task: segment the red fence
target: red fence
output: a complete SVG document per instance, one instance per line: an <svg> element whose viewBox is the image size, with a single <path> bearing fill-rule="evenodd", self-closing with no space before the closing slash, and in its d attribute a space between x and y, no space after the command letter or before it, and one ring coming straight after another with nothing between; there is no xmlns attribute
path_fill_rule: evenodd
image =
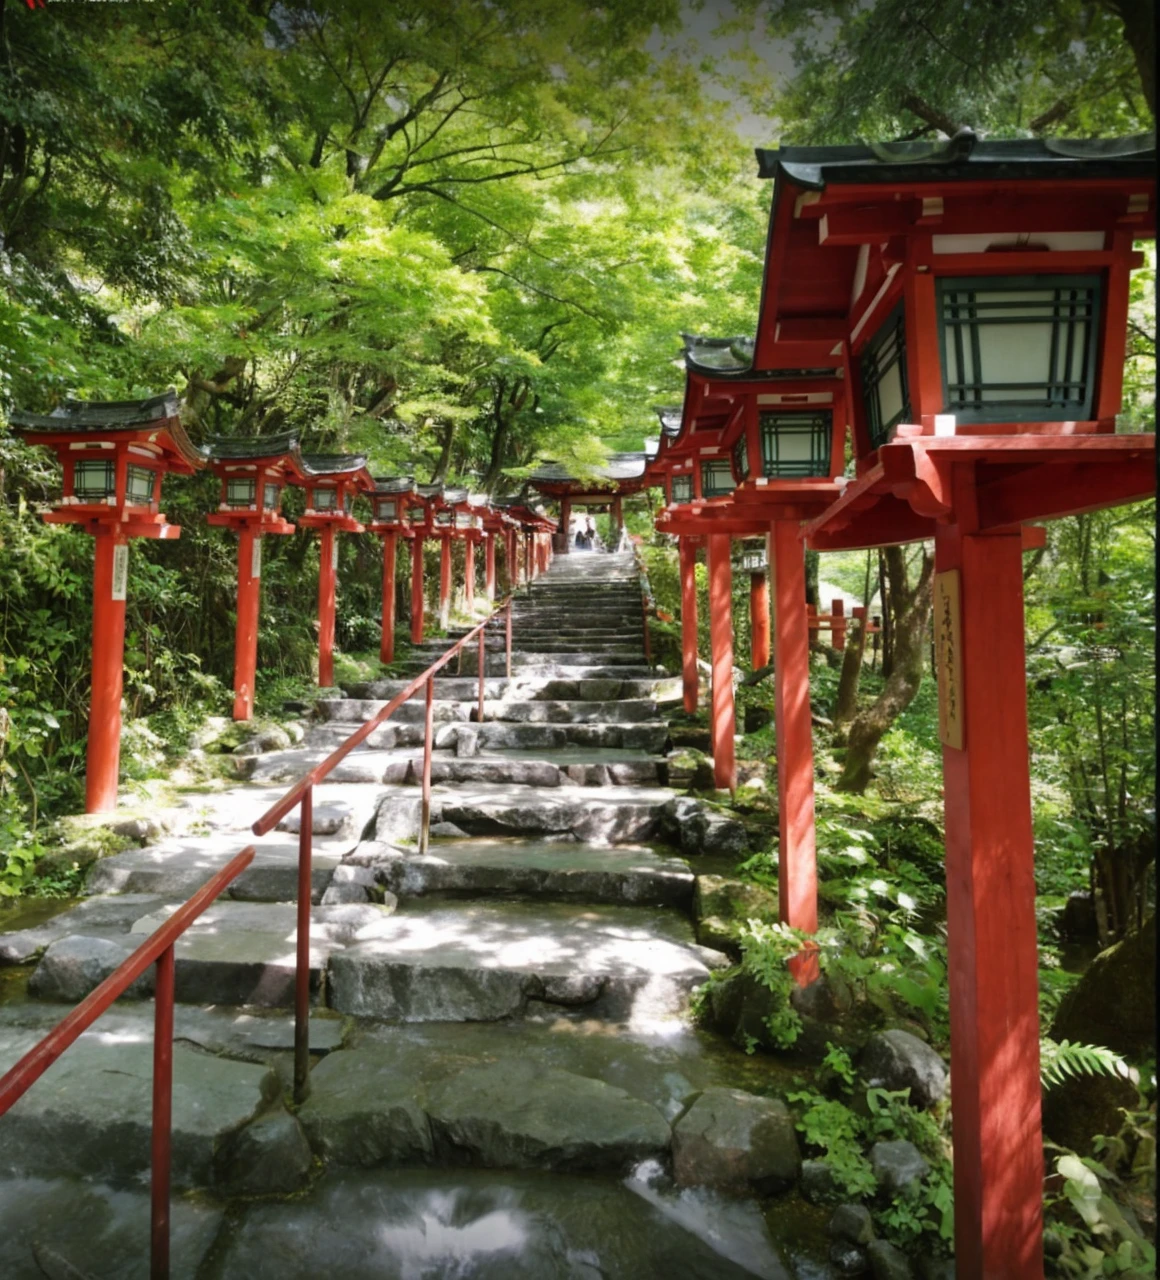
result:
<svg viewBox="0 0 1160 1280"><path fill-rule="evenodd" d="M169 1204L174 1006L174 944L179 937L252 862L255 850L250 845L213 876L46 1036L0 1079L0 1116L7 1112L56 1060L151 965L156 964L151 1163L151 1274L154 1280L165 1280L169 1273Z"/></svg>
<svg viewBox="0 0 1160 1280"><path fill-rule="evenodd" d="M250 845L207 882L108 977L0 1079L1 1117L93 1022L151 965L156 963L151 1176L151 1280L167 1280L169 1273L170 1159L175 971L174 945L179 935L251 864L255 851ZM255 835L265 835L298 804L299 808L299 843L295 1015L295 1100L301 1103L308 1093L309 1059L309 969L313 807L313 788L421 688L425 695L425 717L420 848L425 853L429 837L434 710L434 677L477 637L479 666L477 720L484 722L487 627L502 615L505 623L505 675L511 676L512 632L512 596L508 597L487 619L462 637L295 785L252 826Z"/></svg>

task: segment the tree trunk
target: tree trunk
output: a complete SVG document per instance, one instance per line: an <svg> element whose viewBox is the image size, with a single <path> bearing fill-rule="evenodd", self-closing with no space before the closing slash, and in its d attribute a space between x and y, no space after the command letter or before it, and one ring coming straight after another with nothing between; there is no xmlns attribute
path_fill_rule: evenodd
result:
<svg viewBox="0 0 1160 1280"><path fill-rule="evenodd" d="M1133 53L1144 94L1153 117L1156 113L1155 84L1155 11L1154 0L1104 0L1108 8L1119 16L1123 24L1125 38Z"/></svg>
<svg viewBox="0 0 1160 1280"><path fill-rule="evenodd" d="M855 621L844 654L839 683L832 719L836 743L845 738L845 729L854 718L857 708L857 700L866 638L865 621Z"/></svg>
<svg viewBox="0 0 1160 1280"><path fill-rule="evenodd" d="M881 694L874 704L855 718L849 728L846 757L837 789L861 793L871 781L871 768L880 740L913 699L921 684L924 665L925 636L932 609L932 581L934 561L932 552L924 548L922 565L916 585L910 589L903 548L890 546L884 550L884 561L890 588L890 602L882 617L891 616L892 667Z"/></svg>

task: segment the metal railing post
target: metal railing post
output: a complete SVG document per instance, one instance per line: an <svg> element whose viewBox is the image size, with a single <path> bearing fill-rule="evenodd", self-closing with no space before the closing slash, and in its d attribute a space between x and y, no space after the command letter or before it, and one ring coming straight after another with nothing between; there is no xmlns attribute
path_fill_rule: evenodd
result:
<svg viewBox="0 0 1160 1280"><path fill-rule="evenodd" d="M506 677L510 681L512 672L512 599L509 597L506 608Z"/></svg>
<svg viewBox="0 0 1160 1280"><path fill-rule="evenodd" d="M479 637L478 699L477 721L482 725L484 717L485 681L486 665L486 627L480 630Z"/></svg>
<svg viewBox="0 0 1160 1280"><path fill-rule="evenodd" d="M173 1049L175 975L175 951L172 943L158 957L156 964L151 1156L151 1233L150 1272L151 1280L168 1280L170 1272L170 1192Z"/></svg>
<svg viewBox="0 0 1160 1280"><path fill-rule="evenodd" d="M299 842L295 998L294 1067L294 1102L301 1104L309 1095L310 933L311 923L312 885L313 786L303 792L299 812L300 823Z"/></svg>
<svg viewBox="0 0 1160 1280"><path fill-rule="evenodd" d="M423 755L421 803L421 819L419 837L419 853L424 856L428 850L431 804L431 771L432 759L434 711L433 688L434 676L428 676L425 688L424 755Z"/></svg>

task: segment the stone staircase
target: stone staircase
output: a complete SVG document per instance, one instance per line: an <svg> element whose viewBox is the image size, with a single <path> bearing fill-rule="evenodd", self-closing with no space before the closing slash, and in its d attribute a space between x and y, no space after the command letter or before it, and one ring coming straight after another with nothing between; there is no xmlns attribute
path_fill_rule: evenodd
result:
<svg viewBox="0 0 1160 1280"><path fill-rule="evenodd" d="M177 943L174 1129L174 1260L174 1274L202 1277L379 1276L787 1276L756 1204L674 1187L667 1170L689 1105L701 1091L753 1087L755 1062L688 1022L689 995L728 957L697 943L692 918L696 871L661 841L674 796L666 784L664 703L678 700L680 685L648 667L642 649L640 594L631 557L591 554L561 558L516 601L512 677L505 678L502 627L488 637L484 723L476 723L476 651L436 681L431 840L427 854L417 851L423 701L407 703L315 791L312 950L311 1097L297 1111L291 1106L297 813L257 845L255 862ZM41 1276L32 1246L49 1246L88 1276L145 1276L152 1004L126 998L96 1024L0 1122L0 1275ZM447 647L443 639L414 647L397 678L349 688L348 696L319 702L314 725L298 747L248 757L238 786L190 799L184 831L95 864L81 903L32 927L0 933L0 962L27 976L27 990L0 1006L0 1070L12 1063L186 897L250 839L249 823ZM796 1162L792 1124L781 1147ZM131 995L150 994L150 973Z"/></svg>

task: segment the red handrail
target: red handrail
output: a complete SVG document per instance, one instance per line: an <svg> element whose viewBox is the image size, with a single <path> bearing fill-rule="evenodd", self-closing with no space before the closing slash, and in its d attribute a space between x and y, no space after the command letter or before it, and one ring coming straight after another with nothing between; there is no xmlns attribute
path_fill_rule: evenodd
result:
<svg viewBox="0 0 1160 1280"><path fill-rule="evenodd" d="M0 1116L6 1113L57 1059L77 1040L150 965L156 962L153 1097L151 1151L151 1280L166 1280L169 1274L169 1208L174 1002L174 946L177 939L252 861L256 853L252 845L237 854L151 935L53 1029L0 1078Z"/></svg>
<svg viewBox="0 0 1160 1280"><path fill-rule="evenodd" d="M505 618L506 675L511 676L512 622L512 598L510 594L485 620L470 630L367 721L351 733L338 748L291 786L289 790L251 826L255 835L264 836L295 807L299 804L299 833L295 1007L294 1101L304 1103L309 1091L309 965L312 862L313 791L353 749L362 743L404 703L422 689L425 693L424 750L421 780L421 815L418 851L425 853L428 846L431 803L431 771L434 725L434 677L477 636L479 641L478 722L483 722L486 667L486 628L502 614Z"/></svg>

